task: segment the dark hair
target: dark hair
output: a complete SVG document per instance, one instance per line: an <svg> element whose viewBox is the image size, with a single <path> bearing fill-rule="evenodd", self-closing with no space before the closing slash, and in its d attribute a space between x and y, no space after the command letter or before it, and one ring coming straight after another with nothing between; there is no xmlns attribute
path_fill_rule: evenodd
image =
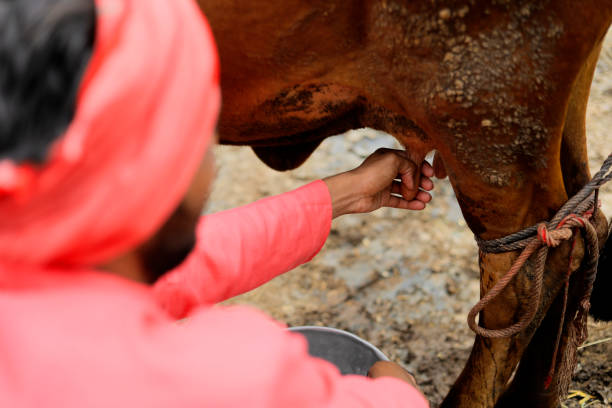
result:
<svg viewBox="0 0 612 408"><path fill-rule="evenodd" d="M51 143L66 130L74 115L80 81L91 56L94 42L96 17L94 0L0 0L0 159L9 158L18 162L26 161L40 163L44 161Z"/></svg>

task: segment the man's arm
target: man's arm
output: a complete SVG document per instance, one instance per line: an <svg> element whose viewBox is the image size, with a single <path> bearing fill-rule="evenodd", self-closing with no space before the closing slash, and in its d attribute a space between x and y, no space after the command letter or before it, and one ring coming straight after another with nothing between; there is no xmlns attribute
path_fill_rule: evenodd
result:
<svg viewBox="0 0 612 408"><path fill-rule="evenodd" d="M260 200L249 205L201 217L197 232L197 244L193 252L181 266L162 277L154 286L156 297L175 318L183 317L198 304L215 303L248 291L291 269L311 259L322 247L329 233L332 216L332 207L330 195L325 183L319 180L291 192Z"/></svg>
<svg viewBox="0 0 612 408"><path fill-rule="evenodd" d="M415 210L422 210L432 197L425 190L430 190L434 187L429 177L433 175L433 169L426 163L419 167L410 161L405 151L381 149L370 156L356 169L312 183L291 192L260 200L250 205L203 217L197 230L198 242L194 251L183 264L163 277L155 284L154 293L162 305L173 317L182 318L199 304L215 303L250 290L289 270L311 259L322 247L328 235L332 218L345 214L369 212L384 206Z"/></svg>

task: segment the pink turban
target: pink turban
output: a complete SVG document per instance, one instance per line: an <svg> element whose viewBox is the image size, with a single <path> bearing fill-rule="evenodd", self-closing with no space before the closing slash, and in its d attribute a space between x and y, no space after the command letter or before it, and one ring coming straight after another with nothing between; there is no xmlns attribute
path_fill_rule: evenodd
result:
<svg viewBox="0 0 612 408"><path fill-rule="evenodd" d="M14 264L59 265L94 265L108 260L142 243L156 231L182 200L212 138L220 103L217 55L211 32L194 0L96 0L98 18L94 53L80 86L75 116L67 131L53 146L47 162L40 168L0 160L0 261Z"/></svg>

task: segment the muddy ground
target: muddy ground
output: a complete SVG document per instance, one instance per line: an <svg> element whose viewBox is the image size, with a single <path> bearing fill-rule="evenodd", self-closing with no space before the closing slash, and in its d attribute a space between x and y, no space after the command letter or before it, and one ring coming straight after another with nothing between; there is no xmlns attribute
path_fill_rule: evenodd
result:
<svg viewBox="0 0 612 408"><path fill-rule="evenodd" d="M290 325L320 325L336 327L353 332L375 344L394 361L399 362L415 375L420 386L434 406L440 402L461 370L472 346L473 336L466 324L466 315L479 296L479 276L477 266L477 250L472 234L466 226L448 181L438 179L432 203L426 211L418 213L384 208L371 214L345 216L334 221L329 239L320 254L311 262L233 301L254 305ZM220 146L217 150L219 172L208 210L212 212L249 203L262 197L287 191L313 180L353 168L378 147L398 147L390 136L369 130L362 130L327 139L305 164L295 171L279 173L266 168L248 148ZM604 52L597 69L588 110L589 153L591 170L596 170L612 149L612 35L608 35ZM612 406L612 341L582 348L571 388L592 396L582 401L576 396L563 402L568 407L588 406L593 407ZM588 343L612 337L612 323L591 323ZM601 195L604 211L612 217L612 186L608 185Z"/></svg>

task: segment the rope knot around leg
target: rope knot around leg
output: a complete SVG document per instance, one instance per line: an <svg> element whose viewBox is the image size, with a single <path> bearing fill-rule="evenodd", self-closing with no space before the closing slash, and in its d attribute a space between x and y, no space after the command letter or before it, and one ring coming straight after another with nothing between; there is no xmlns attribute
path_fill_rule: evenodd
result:
<svg viewBox="0 0 612 408"><path fill-rule="evenodd" d="M557 228L553 230L548 230L546 223L540 223L537 227L537 237L542 244L548 247L555 247L559 246L562 241L571 239L572 234L571 228L565 227L561 228L561 224Z"/></svg>
<svg viewBox="0 0 612 408"><path fill-rule="evenodd" d="M500 238L486 241L476 237L481 253L498 253L521 251L508 272L499 279L470 311L467 318L469 327L478 335L487 338L498 338L509 337L525 329L532 321L539 307L545 267L549 248L558 246L562 241L571 239L576 228L582 229L589 248L588 253L591 259L588 263L589 267L584 273L588 276L584 299L589 299L597 266L598 249L597 235L589 220L599 207L598 194L598 189L612 179L612 153L604 161L600 170L594 176L578 193L565 203L550 222L538 224L513 234ZM517 322L505 328L489 329L480 326L476 321L479 313L501 293L520 270L529 258L535 253L536 257L534 267L535 277L532 288L528 296L526 310L519 318Z"/></svg>
<svg viewBox="0 0 612 408"><path fill-rule="evenodd" d="M559 242L559 241L554 238L550 233L545 223L539 223L537 229L537 236L540 242L545 245L549 247L554 247L558 246Z"/></svg>
<svg viewBox="0 0 612 408"><path fill-rule="evenodd" d="M572 239L575 228L594 229L588 221L588 216L580 216L572 212L561 219L557 226L551 230L546 223L538 223L535 236L525 241L526 244L508 272L499 279L471 310L468 316L468 325L478 335L488 338L502 338L511 336L523 330L530 324L538 309L540 300L548 248L553 248L558 246L564 241ZM508 327L500 329L487 329L478 325L476 321L477 315L502 292L527 261L534 253L538 255L534 266L535 277L533 287L529 294L525 312L520 317L518 321Z"/></svg>

